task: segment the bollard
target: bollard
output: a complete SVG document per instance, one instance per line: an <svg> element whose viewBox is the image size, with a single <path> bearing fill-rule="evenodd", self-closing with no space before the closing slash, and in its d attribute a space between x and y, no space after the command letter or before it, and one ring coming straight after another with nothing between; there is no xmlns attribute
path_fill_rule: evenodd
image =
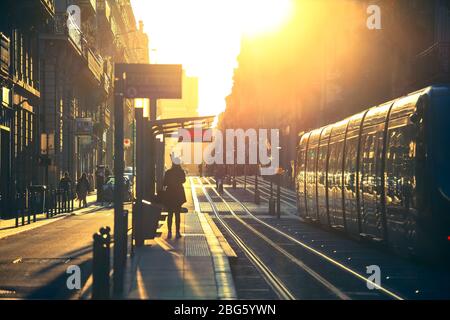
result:
<svg viewBox="0 0 450 320"><path fill-rule="evenodd" d="M49 207L50 217L53 216L54 210L54 190L50 190L49 193Z"/></svg>
<svg viewBox="0 0 450 320"><path fill-rule="evenodd" d="M15 204L14 208L16 213L15 226L16 228L19 227L19 200L20 198L18 193L16 194L15 195Z"/></svg>
<svg viewBox="0 0 450 320"><path fill-rule="evenodd" d="M62 212L62 195L61 190L60 190L55 191L57 192L57 214L61 214Z"/></svg>
<svg viewBox="0 0 450 320"><path fill-rule="evenodd" d="M68 191L64 192L66 193L66 211L67 213L70 212L70 192Z"/></svg>
<svg viewBox="0 0 450 320"><path fill-rule="evenodd" d="M274 197L270 197L269 199L268 206L269 211L269 215L274 215L275 213L275 202L273 198Z"/></svg>
<svg viewBox="0 0 450 320"><path fill-rule="evenodd" d="M260 202L260 198L258 186L258 176L256 173L255 178L255 192L254 196L255 196L254 200L255 204L259 204Z"/></svg>
<svg viewBox="0 0 450 320"><path fill-rule="evenodd" d="M71 191L71 212L75 211L74 210L74 193L72 189Z"/></svg>
<svg viewBox="0 0 450 320"><path fill-rule="evenodd" d="M37 208L37 206L36 206L33 211L33 222L36 222ZM36 199L38 194L35 191L34 196L34 202L36 202ZM42 203L42 198L41 200L41 205Z"/></svg>
<svg viewBox="0 0 450 320"><path fill-rule="evenodd" d="M277 180L278 181L277 186L277 205L276 203L277 209L276 207L277 214L277 218L280 218L281 211L280 213L281 205L281 196L280 183L281 183L280 179L280 175L278 175Z"/></svg>
<svg viewBox="0 0 450 320"><path fill-rule="evenodd" d="M21 218L22 220L22 226L25 225L25 193L23 193L21 198L20 201Z"/></svg>
<svg viewBox="0 0 450 320"><path fill-rule="evenodd" d="M31 203L30 202L31 194L32 193L27 190L25 196L25 206L27 214L27 224L30 224L31 222L31 209L30 204L33 204Z"/></svg>
<svg viewBox="0 0 450 320"><path fill-rule="evenodd" d="M110 280L109 276L110 270L110 244L111 240L110 231L110 227L101 228L98 233L94 234L93 239L94 239L93 248L93 276L92 299L102 299L102 300L110 298Z"/></svg>
<svg viewBox="0 0 450 320"><path fill-rule="evenodd" d="M128 251L128 220L129 212L128 210L124 210L121 217L123 221L122 220L123 232L122 230L125 240L125 244L123 247L123 251L122 253L125 258L124 261L124 266L126 263L126 258Z"/></svg>
<svg viewBox="0 0 450 320"><path fill-rule="evenodd" d="M46 215L47 220L49 217L49 200L50 198L48 194L48 190L45 190L44 193L45 204L44 207L44 212Z"/></svg>

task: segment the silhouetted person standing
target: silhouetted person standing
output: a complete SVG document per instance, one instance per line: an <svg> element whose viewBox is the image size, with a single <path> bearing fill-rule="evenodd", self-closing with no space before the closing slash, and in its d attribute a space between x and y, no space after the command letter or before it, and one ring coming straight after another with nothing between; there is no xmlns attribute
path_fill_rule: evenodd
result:
<svg viewBox="0 0 450 320"><path fill-rule="evenodd" d="M168 211L168 238L170 239L172 236L172 225L173 215L175 215L176 235L177 239L181 237L180 228L180 215L181 207L186 201L186 199L183 185L186 180L186 176L183 170L180 165L173 163L172 168L166 171L164 177L164 182L163 184L166 189L166 201L165 205Z"/></svg>
<svg viewBox="0 0 450 320"><path fill-rule="evenodd" d="M203 163L200 163L198 166L199 176L202 177L203 175Z"/></svg>
<svg viewBox="0 0 450 320"><path fill-rule="evenodd" d="M70 177L68 172L65 172L63 177L61 179L59 185L60 190L62 191L63 207L65 209L66 209L68 200L68 198L69 200L71 195L72 181Z"/></svg>
<svg viewBox="0 0 450 320"><path fill-rule="evenodd" d="M90 188L89 181L88 181L86 173L83 173L79 180L77 181L77 185L76 189L77 195L79 202L79 206L80 208L82 203L83 203L83 207L87 207L87 202L86 198Z"/></svg>
<svg viewBox="0 0 450 320"><path fill-rule="evenodd" d="M219 192L223 192L223 187L224 181L226 174L226 169L224 165L220 164L216 164L215 171L216 188Z"/></svg>

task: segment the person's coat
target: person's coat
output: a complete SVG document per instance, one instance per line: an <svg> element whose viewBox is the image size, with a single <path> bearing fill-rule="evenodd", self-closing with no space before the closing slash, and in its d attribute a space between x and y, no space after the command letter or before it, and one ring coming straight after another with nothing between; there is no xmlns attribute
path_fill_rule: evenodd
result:
<svg viewBox="0 0 450 320"><path fill-rule="evenodd" d="M82 178L78 180L78 181L76 190L78 198L81 199L85 198L87 195L89 191L90 186L88 181L87 178Z"/></svg>
<svg viewBox="0 0 450 320"><path fill-rule="evenodd" d="M186 181L186 177L185 173L179 165L174 165L171 169L167 170L164 177L164 185L166 188L164 200L164 204L168 210L173 211L178 210L186 202L186 198L183 185Z"/></svg>

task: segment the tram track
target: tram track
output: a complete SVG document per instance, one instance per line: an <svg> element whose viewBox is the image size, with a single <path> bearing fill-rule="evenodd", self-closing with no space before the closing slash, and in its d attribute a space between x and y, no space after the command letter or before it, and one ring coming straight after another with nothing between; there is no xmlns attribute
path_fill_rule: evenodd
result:
<svg viewBox="0 0 450 320"><path fill-rule="evenodd" d="M366 286L367 278L338 261L315 249L257 217L240 201L225 189L223 195L219 194L208 178L199 178L202 190L211 206L215 216L229 234L239 238L239 245L245 247L258 257L259 263L265 264L262 258L247 243L249 234L261 240L279 256L288 261L291 266L295 266L298 272L306 274L311 288L311 281L315 282L315 286L321 286L321 291L325 290L330 293L329 298L334 299L348 299L359 298L354 293L354 289L359 290ZM379 290L371 293L378 298L385 299L403 299L399 295L382 286L373 285ZM339 285L335 285L330 279L326 279L326 274L330 273L335 274L340 274L352 284L345 288L345 281L340 281ZM296 291L292 284L278 276L277 283L284 283L283 287L291 291ZM223 203L229 216L223 219L224 210L219 211L216 202ZM238 205L246 216L236 214L236 209L233 210L232 205ZM237 225L229 223L231 218L242 226L240 233L236 232ZM271 266L266 264L264 268L268 274L273 273ZM297 300L302 298L306 295L293 293L293 295ZM321 270L315 270L322 264ZM320 271L329 270L325 273ZM212 194L207 190L212 190ZM296 246L296 250L291 249ZM306 257L304 251L307 251Z"/></svg>
<svg viewBox="0 0 450 320"><path fill-rule="evenodd" d="M280 299L287 300L294 300L295 297L285 285L271 270L261 259L239 236L229 225L221 216L217 207L200 179L198 180L202 186L203 193L207 199L211 206L217 219L224 228L246 255L249 259L259 271L263 277Z"/></svg>
<svg viewBox="0 0 450 320"><path fill-rule="evenodd" d="M295 196L293 195L288 194L288 193L285 188L282 188L280 194L280 202L283 203L289 207L295 209L297 209ZM265 181L257 186L260 193L264 195L265 196L260 197L267 202L269 201L270 195L270 184ZM247 186L249 192L253 194L255 193L255 188L254 183L248 183ZM239 177L235 179L241 183L243 183L243 178ZM273 194L274 200L276 197L276 192L277 191L273 190ZM273 186L274 190L276 188L276 184L274 184Z"/></svg>

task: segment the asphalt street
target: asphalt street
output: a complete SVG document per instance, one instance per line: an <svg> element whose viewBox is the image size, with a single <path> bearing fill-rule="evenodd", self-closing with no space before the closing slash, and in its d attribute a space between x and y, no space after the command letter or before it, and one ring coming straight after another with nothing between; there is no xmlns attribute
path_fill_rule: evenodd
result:
<svg viewBox="0 0 450 320"><path fill-rule="evenodd" d="M113 208L98 208L94 208L85 213L72 215L66 218L38 228L5 238L0 240L0 298L19 299L23 298L30 299L62 299L79 298L80 290L69 290L66 283L70 275L67 271L68 267L75 265L80 267L81 273L81 289L92 272L92 237L103 225L113 227Z"/></svg>

